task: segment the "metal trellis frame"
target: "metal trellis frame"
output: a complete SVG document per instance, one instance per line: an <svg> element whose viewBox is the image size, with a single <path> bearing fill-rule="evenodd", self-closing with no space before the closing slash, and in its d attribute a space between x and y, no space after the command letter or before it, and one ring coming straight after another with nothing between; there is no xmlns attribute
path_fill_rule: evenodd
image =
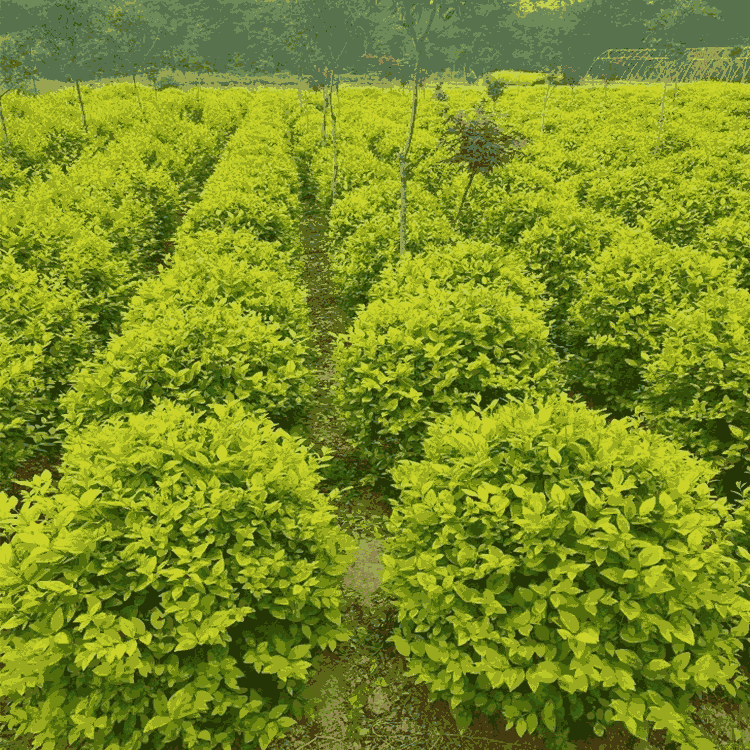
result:
<svg viewBox="0 0 750 750"><path fill-rule="evenodd" d="M670 61L657 50L650 48L622 49L609 49L597 58L588 70L587 75L593 78L607 78L614 74L613 80L625 81L656 82L668 80L680 83L704 80L716 80L726 82L750 82L750 46L687 48L684 58L677 62Z"/></svg>

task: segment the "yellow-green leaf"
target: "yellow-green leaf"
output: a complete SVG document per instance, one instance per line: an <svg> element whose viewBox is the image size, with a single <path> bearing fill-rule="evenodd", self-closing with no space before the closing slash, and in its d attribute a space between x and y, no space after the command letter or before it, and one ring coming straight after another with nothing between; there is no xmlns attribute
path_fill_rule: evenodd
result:
<svg viewBox="0 0 750 750"><path fill-rule="evenodd" d="M402 637L394 634L390 640L394 643L397 650L400 654L406 657L410 655L411 651L409 643Z"/></svg>
<svg viewBox="0 0 750 750"><path fill-rule="evenodd" d="M569 612L564 610L560 610L559 614L561 620L567 629L573 633L577 633L580 627L578 619L575 615Z"/></svg>

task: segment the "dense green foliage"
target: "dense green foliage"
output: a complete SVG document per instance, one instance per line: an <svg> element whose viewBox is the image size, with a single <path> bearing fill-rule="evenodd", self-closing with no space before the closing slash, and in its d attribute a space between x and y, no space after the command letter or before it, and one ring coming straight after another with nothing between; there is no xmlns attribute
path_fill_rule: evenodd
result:
<svg viewBox="0 0 750 750"><path fill-rule="evenodd" d="M3 435L0 456L0 481L4 485L13 474L17 466L36 452L35 446L44 443L44 435L40 434L38 425L43 424L48 416L54 409L54 400L47 390L47 383L42 374L45 364L41 345L32 343L20 344L14 343L10 337L0 331L0 423Z"/></svg>
<svg viewBox="0 0 750 750"><path fill-rule="evenodd" d="M338 385L333 398L353 441L382 476L401 457L415 458L421 455L421 444L429 421L456 406L468 406L479 394L486 403L493 399L522 398L530 388L553 394L563 387L558 358L547 340L548 330L540 314L525 304L523 298L500 285L487 287L470 282L456 283L452 290L433 282L393 298L375 300L358 312L348 335L338 337L333 355Z"/></svg>
<svg viewBox="0 0 750 750"><path fill-rule="evenodd" d="M602 121L572 114L566 98L551 110L550 129L517 158L478 180L460 233L450 229L444 212L454 212L465 184L437 150L436 102L430 102L430 129L416 129L415 159L408 167L408 252L399 255L396 171L391 162L403 144L399 91L380 105L383 116L342 119L340 177L345 194L332 210L330 248L343 298L363 303L348 333L338 336L333 379L338 413L358 448L384 478L397 481L389 563L403 618L393 639L411 671L456 710L460 727L473 712L501 710L520 731L565 731L578 721L597 729L619 720L642 735L667 724L687 750L709 750L690 728L688 701L702 690L726 688L748 609L736 596L749 591L747 506L736 509L736 524L706 488L719 472L746 469L746 394L750 390L746 324L750 295L732 292L733 266L745 268L741 238L726 214L743 205L717 187L698 205L698 183L668 188L666 175L700 156L699 146L644 173L662 184L664 200L648 210L649 180L625 171L633 191L614 206L605 193L620 187L611 175L629 158L643 157L637 144L596 152L576 148ZM28 724L48 719L55 742L69 741L77 716L98 742L128 740L155 716L149 748L199 733L205 748L228 742L233 731L285 727L282 679L241 662L249 636L213 615L226 652L207 652L207 643L163 654L151 674L134 680L157 691L152 705L140 697L114 717L93 689L86 707L56 702L58 679L95 680L82 665L42 664L41 649L69 660L84 654L84 613L73 626L69 577L85 567L91 583L109 594L96 640L111 678L160 637L141 629L133 607L151 612L177 590L167 560L181 574L187 590L173 642L204 630L193 599L215 584L193 550L212 543L210 564L242 534L243 512L268 521L259 572L273 577L275 555L310 563L310 547L299 547L306 519L320 538L322 514L302 512L301 493L291 487L304 472L286 429L312 406L311 335L297 228L297 180L281 118L297 105L296 93L263 110L254 99L249 128L229 148L177 235L172 267L157 278L136 276L138 263L167 255L129 239L128 219L138 219L138 238L174 227L170 194L195 181L194 165L175 164L181 180L155 196L160 211L149 210L151 176L107 192L105 182L121 174L109 166L89 194L80 180L63 202L43 190L41 207L0 219L0 238L38 269L57 266L61 278L95 293L84 312L98 314L132 271L131 292L121 295L122 336L102 313L100 335L109 345L87 363L74 362L82 313L60 286L12 290L3 313L11 322L0 332L0 361L11 374L0 381L10 456L53 411L48 389L62 391L75 363L73 389L54 408L65 407L69 431L62 486L50 500L36 478L20 515L12 517L7 497L6 529L16 523L22 528L6 550L14 611L44 613L44 629L62 612L64 632L24 632L20 622L0 650L19 717L22 658L36 679ZM260 657L253 663L295 670L287 689L304 681L304 616L289 625L289 608L271 607L250 623ZM588 377L590 389L629 386L629 407L640 407L652 431L625 434L624 422L604 428L601 419L557 396ZM196 666L206 656L211 680L231 668L268 701L218 718ZM311 167L300 182L328 192L332 158L316 123L292 144ZM226 447L245 423L233 419L224 431L203 416L225 399L257 428L258 440ZM176 139L162 151L153 139L111 151L149 165L174 159L188 147ZM266 602L296 589L305 569L285 567ZM304 592L310 606L298 615L318 617L336 584ZM134 562L137 540L158 538L158 567ZM245 558L220 583L241 597ZM52 237L34 233L30 217L50 211ZM30 325L19 310L32 301L42 322ZM506 404L536 393L534 412ZM72 210L94 222L97 238L74 221ZM618 212L625 204L638 229L623 228ZM491 404L480 416L461 415L473 403ZM299 522L299 534L291 546L279 537ZM345 555L320 555L321 572ZM559 342L571 356L566 366L554 352ZM524 128L539 109L526 102ZM316 351L316 365L327 366L328 351ZM77 531L72 543L61 529L66 523ZM305 112L289 119L305 129ZM273 440L287 441L268 459ZM137 186L138 201L122 192Z"/></svg>
<svg viewBox="0 0 750 750"><path fill-rule="evenodd" d="M549 200L544 212L532 226L522 232L517 241L511 245L520 254L526 256L528 269L539 275L553 301L546 319L551 326L554 344L565 347L565 343L558 331L563 326L571 305L579 296L587 284L585 277L586 271L604 249L612 243L622 228L622 223L604 214L599 214L587 206L579 206L576 201L556 196Z"/></svg>
<svg viewBox="0 0 750 750"><path fill-rule="evenodd" d="M4 257L0 262L0 333L4 341L0 404L4 407L0 422L4 434L0 454L0 476L5 477L22 456L26 457L33 452L29 437L36 446L46 446L42 426L54 421L46 412L51 403L63 390L61 383L67 380L80 360L88 358L95 349L97 338L92 332L92 319L84 310L84 300L79 292L65 287L60 280L47 278L32 269L25 269L9 257ZM19 417L13 404L20 404L26 396L30 398L22 422L14 426Z"/></svg>
<svg viewBox="0 0 750 750"><path fill-rule="evenodd" d="M397 169L377 157L368 149L364 143L357 142L353 143L345 139L337 140L338 155L337 192L342 197L365 185L377 184L386 179L393 179L397 174ZM318 193L322 195L330 194L330 175L332 171L333 159L332 149L323 148L316 151L313 156L313 160L318 168L316 172L321 176L317 186Z"/></svg>
<svg viewBox="0 0 750 750"><path fill-rule="evenodd" d="M495 243L464 240L457 243L443 246L432 244L426 245L424 254L413 255L409 252L384 268L378 280L371 289L368 296L370 302L380 299L385 300L400 296L418 294L427 286L434 285L447 289L454 289L461 284L473 283L510 291L518 295L523 301L524 307L544 316L552 303L549 299L544 299L545 287L536 274L529 272L523 254Z"/></svg>
<svg viewBox="0 0 750 750"><path fill-rule="evenodd" d="M0 695L12 698L9 725L22 733L33 729L39 743L84 740L87 748L117 750L164 747L179 738L197 750L229 749L237 733L252 747L262 737L261 746L295 721L286 712L301 716L299 697L315 652L352 636L340 623L340 582L357 543L336 525L334 506L316 490L321 462L268 420L247 415L239 401L210 405L217 416L203 420L183 406L160 399L150 414L121 416L82 432L66 451L59 488L50 497L50 472L36 478L20 515L9 513L16 501L0 493L2 529L15 532L10 543L0 547L0 650L4 662Z"/></svg>
<svg viewBox="0 0 750 750"><path fill-rule="evenodd" d="M737 273L737 283L740 288L750 289L750 257L747 253L747 249L750 245L750 221L746 218L747 214L736 214L729 217L721 217L714 223L705 227L705 231L696 244L708 252L723 255L728 258L731 264Z"/></svg>
<svg viewBox="0 0 750 750"><path fill-rule="evenodd" d="M672 436L674 441L723 470L737 468L747 475L748 465L748 441L750 437L750 415L747 404L750 387L750 345L747 334L747 327L750 316L750 293L743 289L725 287L708 290L692 307L675 311L665 322L666 331L660 349L648 359L642 370L645 387L638 400L637 413L644 416L654 428Z"/></svg>
<svg viewBox="0 0 750 750"><path fill-rule="evenodd" d="M691 308L708 290L732 287L737 277L726 260L692 248L677 248L655 239L645 232L621 232L619 239L592 261L580 285L580 290L563 325L564 336L568 349L575 354L568 366L571 381L603 399L615 409L632 412L644 382L643 371L649 358L661 349L663 337L668 330L676 308ZM677 398L671 376L668 387L671 397ZM669 408L676 408L673 400Z"/></svg>
<svg viewBox="0 0 750 750"><path fill-rule="evenodd" d="M299 261L292 253L281 250L278 242L259 241L247 230L214 232L210 230L202 230L184 239L172 269L142 283L123 318L123 326L160 320L166 306L178 305L185 308L216 303L221 299L227 303L240 303L244 310L257 312L267 324L279 323L279 333L289 336L311 334L305 302L305 291L299 287Z"/></svg>
<svg viewBox="0 0 750 750"><path fill-rule="evenodd" d="M716 469L676 447L665 437L636 428L630 419L610 422L562 395L547 397L537 394L523 402L473 412L454 409L429 428L422 461L401 461L392 473L401 498L389 521L383 589L399 601L400 632L390 638L409 663L409 674L428 686L431 698L448 700L461 731L470 725L473 712L499 713L522 735L540 729L547 747L562 748L577 720L603 736L607 724L622 721L630 732L645 740L650 722L667 729L668 737L688 748L710 748L688 716L690 696L722 685L732 696L745 681L735 657L750 623L750 602L741 594L748 581L748 551L729 542L715 526L732 521L724 499L711 498L707 484Z"/></svg>
<svg viewBox="0 0 750 750"><path fill-rule="evenodd" d="M315 375L304 363L309 337L291 331L280 323L266 323L257 311L244 309L241 302L221 299L214 304L197 304L184 307L165 304L156 326L147 319L131 324L120 336L112 338L106 352L99 352L92 361L83 363L73 379L73 388L59 399L64 418L60 428L70 435L86 425L120 413L139 413L153 409L155 398L164 396L184 404L199 407L209 399L222 399L233 393L258 413L264 411L275 420L287 422L312 404Z"/></svg>
<svg viewBox="0 0 750 750"><path fill-rule="evenodd" d="M365 301L369 290L387 263L395 261L398 257L399 188L397 179L391 179L357 188L337 201L332 213L328 231L334 281L344 303L353 307ZM459 238L439 208L439 200L416 181L410 188L410 210L407 216L408 237L407 250L415 254L421 252L428 243L447 244Z"/></svg>

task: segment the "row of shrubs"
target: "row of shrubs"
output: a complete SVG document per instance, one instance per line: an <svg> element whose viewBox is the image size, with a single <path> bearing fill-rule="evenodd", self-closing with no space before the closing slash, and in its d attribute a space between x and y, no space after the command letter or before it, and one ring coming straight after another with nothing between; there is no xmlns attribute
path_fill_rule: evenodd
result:
<svg viewBox="0 0 750 750"><path fill-rule="evenodd" d="M5 485L20 464L41 450L54 453L61 445L60 410L55 398L69 388L75 368L102 350L111 336L117 333L126 307L152 264L163 258L163 243L173 232L181 210L206 179L230 134L244 114L240 102L226 102L221 106L207 99L201 108L188 108L186 103L165 102L158 122L121 130L120 138L99 151L84 139L85 152L65 171L53 161L37 163L41 173L19 186L5 202L0 228L0 242L6 252L0 271L0 373L0 421L4 434L0 460L0 481ZM123 116L123 107L114 105L110 109L116 121ZM191 115L207 119L204 125L192 121ZM93 97L109 98L104 92Z"/></svg>
<svg viewBox="0 0 750 750"><path fill-rule="evenodd" d="M341 584L357 543L339 529L331 502L316 490L324 460L312 455L278 424L311 407L315 374L305 364L311 339L306 299L300 284L301 251L297 178L285 130L284 98L258 91L245 101L252 107L178 230L172 267L138 286L123 317L121 334L78 368L69 391L59 398L64 437L60 484L53 490L49 471L35 477L16 515L13 500L0 492L0 517L10 541L0 548L0 694L9 698L8 727L50 746L81 742L90 748L131 750L180 744L200 750L231 749L241 736L246 747L263 747L312 708L302 699L307 673L322 653L354 635L341 625Z"/></svg>

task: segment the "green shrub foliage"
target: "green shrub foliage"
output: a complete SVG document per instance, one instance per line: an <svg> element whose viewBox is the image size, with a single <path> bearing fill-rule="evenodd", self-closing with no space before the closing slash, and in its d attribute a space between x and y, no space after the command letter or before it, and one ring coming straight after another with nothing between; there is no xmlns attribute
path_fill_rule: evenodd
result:
<svg viewBox="0 0 750 750"><path fill-rule="evenodd" d="M632 228L638 228L640 218L649 213L651 209L659 200L659 196L672 190L684 177L680 171L665 170L661 162L656 160L648 164L622 165L619 169L600 174L581 197L594 211L606 211L619 218Z"/></svg>
<svg viewBox="0 0 750 750"><path fill-rule="evenodd" d="M10 698L8 725L17 735L33 730L39 743L59 747L82 740L87 748L117 750L164 747L179 739L196 750L228 749L241 733L246 747L262 747L296 721L284 713L299 715L304 706L299 700L314 654L352 636L340 623L340 581L352 559L356 542L337 528L334 505L316 490L321 463L294 439L265 420L247 416L240 402L210 405L216 416L201 422L183 406L160 400L153 413L117 418L83 432L65 455L58 491L49 497L51 475L37 476L19 515L9 513L16 501L0 493L2 528L16 532L0 549L0 662L0 695Z"/></svg>
<svg viewBox="0 0 750 750"><path fill-rule="evenodd" d="M533 156L535 144L530 142L525 148L524 153L506 165L492 172L487 179L491 194L501 192L508 196L516 196L522 193L534 195L552 195L559 200L560 196L555 176L545 169L543 164L534 163L539 160L539 155ZM512 218L512 211L507 207L505 212ZM525 155L529 160L523 161Z"/></svg>
<svg viewBox="0 0 750 750"><path fill-rule="evenodd" d="M311 405L316 375L304 364L309 342L302 336L297 337L280 323L265 323L258 312L243 310L240 303L219 300L213 305L202 304L187 308L165 306L157 324L145 320L130 327L120 336L113 337L106 353L98 353L95 359L82 365L73 378L73 388L59 399L64 417L60 427L69 435L91 422L103 420L120 412L138 413L152 409L155 397L163 396L199 409L209 399L221 400L231 394L247 402L248 408L258 412L263 411L277 423L292 420Z"/></svg>
<svg viewBox="0 0 750 750"><path fill-rule="evenodd" d="M60 196L65 194L65 176L56 164L50 164L50 172L32 200L25 199L24 193L19 193L0 215L0 243L5 253L24 269L33 269L42 277L62 280L65 285L80 292L80 309L87 315L99 317L106 310L120 310L128 307L125 298L128 286L133 284L134 261L116 252L114 244L89 226L85 218L77 211L61 210L58 204ZM101 206L101 193L97 193L97 206ZM38 219L44 215L44 224Z"/></svg>
<svg viewBox="0 0 750 750"><path fill-rule="evenodd" d="M0 431L2 435L2 446L0 450L0 486L5 486L13 477L18 466L37 452L34 445L46 442L46 434L39 426L44 426L54 412L55 403L48 390L49 383L42 374L46 363L40 345L30 343L24 344L14 343L5 333L0 333Z"/></svg>
<svg viewBox="0 0 750 750"><path fill-rule="evenodd" d="M369 149L378 157L387 162L403 147L403 139L400 147L392 131L393 131L393 122L386 117L382 116L376 112L372 113L368 108L372 106L372 102L367 99L379 98L383 95L373 89L370 95L370 90L356 91L355 96L363 97L366 115L366 129L360 134ZM380 144L387 141L387 145L381 148Z"/></svg>
<svg viewBox="0 0 750 750"><path fill-rule="evenodd" d="M486 240L495 239L507 244L517 243L524 230L533 228L537 221L555 211L555 206L559 204L559 197L544 193L537 188L530 190L520 190L516 193L506 192L498 192L491 179L480 181L467 199L467 207L459 217L458 226L463 236ZM456 207L449 204L466 188L459 189L456 182L451 186L445 185L440 196L446 211L452 211Z"/></svg>
<svg viewBox="0 0 750 750"><path fill-rule="evenodd" d="M392 119L386 121L384 130L371 148L374 154L385 163L391 164L398 163L398 153L402 151L404 146L404 135L402 129L394 127ZM409 177L414 165L429 157L435 151L435 140L432 133L421 127L415 127L412 136L407 167L407 178ZM369 128L371 121L369 117L362 125ZM365 136L368 140L372 139L373 135ZM391 116L397 116L398 109Z"/></svg>
<svg viewBox="0 0 750 750"><path fill-rule="evenodd" d="M545 298L545 286L536 275L528 272L525 257L514 248L507 248L495 243L466 240L451 245L439 246L432 244L426 245L424 254L414 256L408 251L393 264L386 267L368 295L371 302L380 299L384 300L406 295L419 294L426 286L436 285L446 289L453 289L462 284L473 283L510 291L521 297L525 308L545 316L552 303Z"/></svg>
<svg viewBox="0 0 750 750"><path fill-rule="evenodd" d="M696 171L687 179L660 195L648 212L641 219L641 226L651 232L654 237L684 247L692 247L704 233L707 227L713 225L716 221L734 216L747 216L750 205L746 190L727 187L721 180L700 173L704 170Z"/></svg>
<svg viewBox="0 0 750 750"><path fill-rule="evenodd" d="M164 316L164 307L176 305L184 308L217 303L239 303L246 312L257 312L266 324L279 323L282 335L311 335L305 288L300 288L298 275L283 266L278 255L273 268L229 256L218 257L213 253L208 252L188 257L179 256L173 268L154 279L146 280L140 287L123 319L124 326L158 321Z"/></svg>
<svg viewBox="0 0 750 750"><path fill-rule="evenodd" d="M675 309L691 306L710 290L732 285L737 278L726 260L695 249L673 247L651 237L648 233L631 231L620 234L620 238L591 263L578 297L571 306L569 320L562 322L565 332L563 336L574 356L566 366L570 379L584 390L600 397L614 410L632 412L640 390L644 387L643 372L648 357L659 351ZM670 375L668 389L673 394L674 381ZM672 408L677 405L671 400L664 408Z"/></svg>
<svg viewBox="0 0 750 750"><path fill-rule="evenodd" d="M468 406L477 394L486 400L523 397L529 389L537 388L548 393L559 391L563 385L557 356L547 340L548 330L540 315L527 308L520 296L503 289L463 282L452 291L433 284L399 297L375 301L359 311L348 334L338 335L333 355L338 386L333 398L352 439L382 479L400 457L416 458L421 455L421 444L428 422L456 405Z"/></svg>
<svg viewBox="0 0 750 750"><path fill-rule="evenodd" d="M60 442L49 436L50 430L46 425L58 422L54 401L65 389L79 360L87 358L96 350L97 338L92 332L93 320L84 310L84 297L76 290L68 289L60 279L50 279L30 268L26 270L9 257L0 260L0 335L4 343L0 346L0 357L5 364L0 382L0 407L3 438L0 453L0 481L4 481L23 460L40 448L50 448ZM31 397L24 422L11 426L21 415L15 410L27 397Z"/></svg>
<svg viewBox="0 0 750 750"><path fill-rule="evenodd" d="M183 232L181 228L176 231L180 248L179 257L175 256L175 268L182 262L189 258L210 256L215 258L229 254L236 260L240 259L255 267L270 269L289 275L289 278L298 278L304 268L302 242L293 242L285 247L279 240L269 241L258 240L254 232L246 228L235 229L225 228L218 231L210 230ZM231 279L221 278L222 288L235 286Z"/></svg>
<svg viewBox="0 0 750 750"><path fill-rule="evenodd" d="M750 245L750 221L746 218L747 214L739 214L733 216L720 218L714 223L706 227L704 233L699 239L697 245L709 252L727 257L737 271L739 287L750 290L750 257L748 257L747 249Z"/></svg>
<svg viewBox="0 0 750 750"><path fill-rule="evenodd" d="M721 685L733 696L747 697L735 654L748 630L750 602L741 596L750 553L729 543L715 527L730 516L725 500L712 499L706 482L716 469L676 447L666 437L637 428L632 419L611 421L562 395L536 396L482 412L454 410L430 427L422 462L401 461L392 473L400 498L391 517L384 555L383 590L397 601L400 632L390 639L409 662L408 674L428 686L431 700L448 699L461 732L468 727L476 710L490 716L498 711L519 734L541 731L546 748L563 748L577 720L601 737L607 724L622 722L631 733L645 740L649 726L667 727L668 737L686 748L711 748L688 716L692 696Z"/></svg>
<svg viewBox="0 0 750 750"><path fill-rule="evenodd" d="M351 143L345 140L337 144L338 154L337 192L344 195L361 186L378 182L384 179L392 179L399 174L392 164L385 163L377 157L362 143ZM316 186L319 195L325 195L330 189L333 164L333 149L318 149L312 157L312 167L315 174Z"/></svg>
<svg viewBox="0 0 750 750"><path fill-rule="evenodd" d="M387 180L354 191L339 200L333 210L328 234L333 280L343 304L352 308L365 301L370 288L388 262L394 262L399 256L399 212L400 188L397 180ZM415 182L410 187L410 209L407 213L407 250L418 255L428 243L437 244L456 242L459 237L439 208L439 200Z"/></svg>
<svg viewBox="0 0 750 750"><path fill-rule="evenodd" d="M747 446L750 439L750 415L747 404L750 387L750 345L747 334L747 326L750 315L750 293L744 289L726 288L709 291L690 309L677 310L665 323L666 332L661 348L643 366L644 391L640 394L636 413L645 417L653 429L673 436L674 440L724 471L738 466L746 471L750 465Z"/></svg>
<svg viewBox="0 0 750 750"><path fill-rule="evenodd" d="M572 302L580 296L583 287L587 286L583 279L586 271L604 248L608 247L622 229L622 223L604 214L598 214L586 206L581 206L574 200L563 200L557 195L555 208L547 215L541 216L532 227L524 230L514 248L526 258L529 270L540 275L553 302L546 318L551 327L553 344L565 348L564 336L557 331L563 326Z"/></svg>

